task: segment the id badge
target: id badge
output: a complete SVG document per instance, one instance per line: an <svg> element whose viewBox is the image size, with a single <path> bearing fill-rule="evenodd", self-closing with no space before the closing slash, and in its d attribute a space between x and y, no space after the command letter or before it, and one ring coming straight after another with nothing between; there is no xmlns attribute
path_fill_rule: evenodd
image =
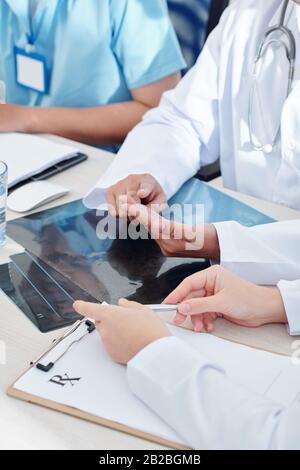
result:
<svg viewBox="0 0 300 470"><path fill-rule="evenodd" d="M49 90L49 79L47 69L47 65L45 57L34 52L28 52L24 49L21 49L16 47L14 49L16 69L16 80L17 84L28 89L38 92L42 94L48 94Z"/></svg>

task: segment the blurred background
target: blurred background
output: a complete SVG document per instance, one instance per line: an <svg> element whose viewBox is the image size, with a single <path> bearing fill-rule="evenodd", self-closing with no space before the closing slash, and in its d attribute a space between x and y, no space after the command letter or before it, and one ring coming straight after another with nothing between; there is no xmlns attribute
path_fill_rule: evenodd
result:
<svg viewBox="0 0 300 470"><path fill-rule="evenodd" d="M168 0L168 4L171 18L175 28L187 65L186 73L195 63L204 44L206 39L210 33L217 25L224 10L230 2L230 0ZM197 176L200 180L209 181L220 175L220 169L219 160L214 164L202 167Z"/></svg>
<svg viewBox="0 0 300 470"><path fill-rule="evenodd" d="M168 0L170 14L184 54L185 59L188 65L188 69L194 65L207 37L214 27L218 24L220 17L229 2L228 0Z"/></svg>

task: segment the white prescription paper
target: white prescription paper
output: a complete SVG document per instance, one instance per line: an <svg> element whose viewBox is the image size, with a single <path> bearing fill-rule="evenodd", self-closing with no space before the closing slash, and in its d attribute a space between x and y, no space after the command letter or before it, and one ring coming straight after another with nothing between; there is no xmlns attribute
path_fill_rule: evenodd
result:
<svg viewBox="0 0 300 470"><path fill-rule="evenodd" d="M31 369L17 381L14 387L18 390L44 398L129 427L174 442L185 445L181 438L163 421L137 398L131 392L126 381L126 367L113 363L106 353L96 331L73 345L64 356L60 359L49 373L42 372L35 367ZM292 365L290 358L285 357L253 349L223 340L210 335L196 333L173 326L169 326L172 333L187 342L201 354L207 356L222 366L226 371L228 376L237 383L245 386L252 391L265 396L271 400L287 406L299 398L300 386L299 366ZM55 384L48 380L58 375L73 379L80 378L79 382L74 379L73 384L67 381L64 386ZM57 356L57 351L52 351L43 360L43 364ZM58 348L63 348L62 343Z"/></svg>
<svg viewBox="0 0 300 470"><path fill-rule="evenodd" d="M59 144L37 136L15 133L5 134L0 134L0 160L4 161L8 167L8 188L47 169L56 164L73 157L78 153L78 149L63 144Z"/></svg>

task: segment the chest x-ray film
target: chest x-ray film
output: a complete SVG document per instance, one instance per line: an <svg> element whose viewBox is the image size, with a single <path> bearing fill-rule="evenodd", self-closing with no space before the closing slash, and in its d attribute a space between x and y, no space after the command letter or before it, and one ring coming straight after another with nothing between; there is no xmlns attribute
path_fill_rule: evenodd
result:
<svg viewBox="0 0 300 470"><path fill-rule="evenodd" d="M34 214L8 223L8 235L40 259L97 300L115 304L122 296L143 303L159 303L186 277L209 266L209 262L200 259L184 258L170 258L163 256L157 244L149 238L146 231L137 239L119 236L121 227L126 221L117 221L116 237L102 237L98 225L107 217L107 213L98 214L97 211L86 208L81 200L75 202ZM258 224L272 222L270 218L204 184L196 179L191 179L169 203L186 204L196 211L198 203L204 205L204 222L235 220L249 226ZM192 223L190 219L184 222ZM193 215L189 210L189 217Z"/></svg>
<svg viewBox="0 0 300 470"><path fill-rule="evenodd" d="M12 257L12 262L8 264L0 266L0 285L2 290L43 333L65 327L73 323L81 317L73 311L73 305L74 300L80 299L90 301L96 301L92 297L88 295L61 275L34 257L27 253L22 253Z"/></svg>
<svg viewBox="0 0 300 470"><path fill-rule="evenodd" d="M66 206L34 215L17 221L11 224L9 228L9 235L16 240L46 263L100 302L104 301L115 304L122 296L143 303L159 303L187 276L209 266L206 261L187 258L168 258L164 257L155 242L150 239L110 239L102 240L97 237L96 229L99 219L95 211L88 211L79 201Z"/></svg>

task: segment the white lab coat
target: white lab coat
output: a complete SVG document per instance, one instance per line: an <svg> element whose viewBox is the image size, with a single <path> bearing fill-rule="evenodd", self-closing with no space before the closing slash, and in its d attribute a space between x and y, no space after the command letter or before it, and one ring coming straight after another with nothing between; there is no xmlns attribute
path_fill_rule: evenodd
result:
<svg viewBox="0 0 300 470"><path fill-rule="evenodd" d="M298 401L289 408L285 408L262 397L231 381L217 364L204 357L199 357L198 352L176 337L168 337L159 340L146 347L128 363L127 374L128 382L132 392L142 400L178 433L188 445L195 449L300 449L300 402Z"/></svg>

